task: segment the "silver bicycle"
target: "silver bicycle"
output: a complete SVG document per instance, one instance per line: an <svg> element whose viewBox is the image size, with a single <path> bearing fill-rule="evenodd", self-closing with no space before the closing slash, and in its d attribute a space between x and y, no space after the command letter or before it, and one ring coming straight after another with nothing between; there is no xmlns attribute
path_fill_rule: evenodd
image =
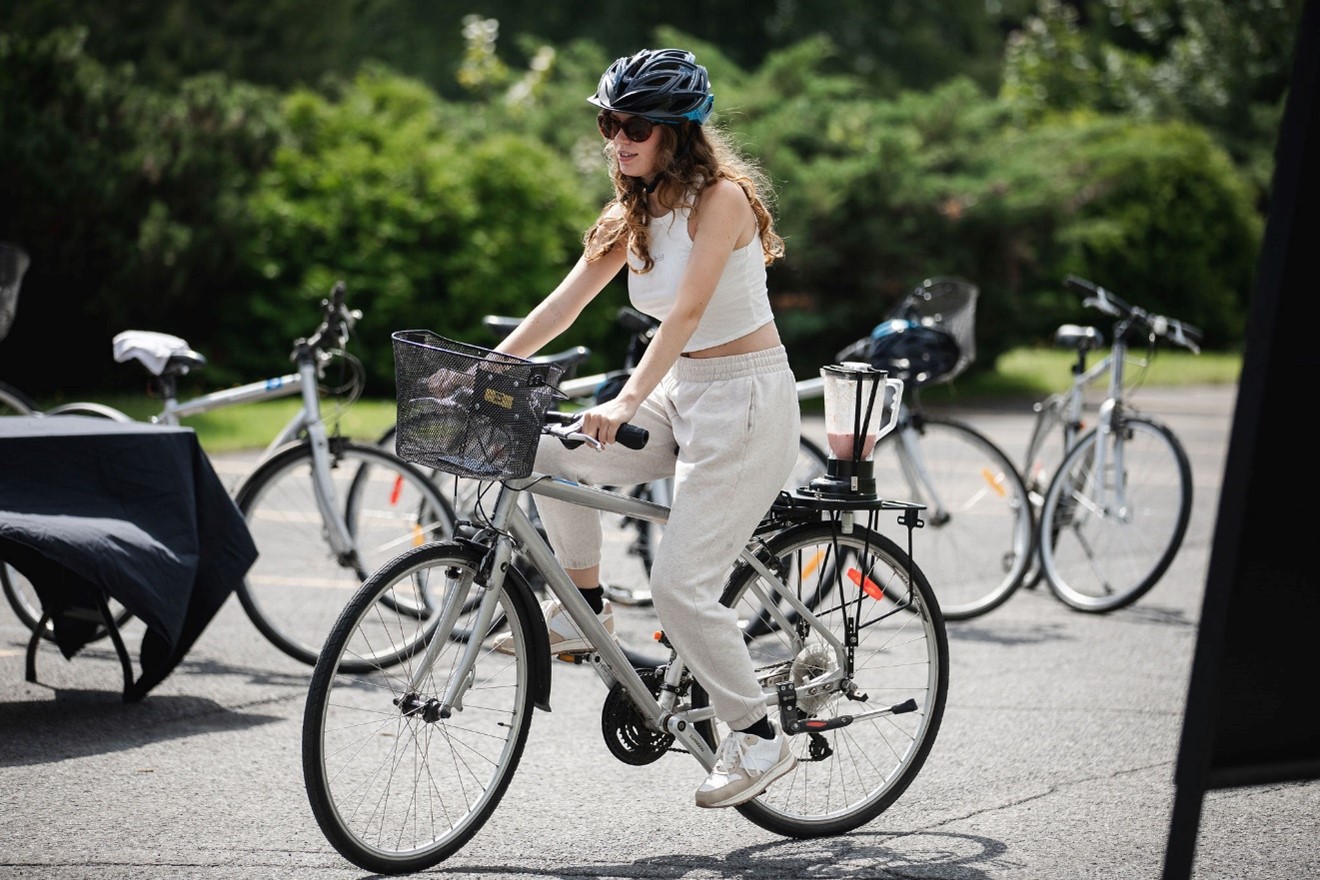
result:
<svg viewBox="0 0 1320 880"><path fill-rule="evenodd" d="M1190 463L1182 444L1169 426L1133 408L1128 370L1136 343L1147 348L1147 357L1134 361L1145 373L1159 341L1167 341L1199 354L1200 331L1189 324L1130 305L1102 287L1084 279L1069 276L1065 285L1084 294L1083 304L1115 319L1109 353L1088 368L1087 354L1104 346L1103 334L1095 327L1067 324L1057 328L1055 344L1076 353L1070 386L1038 403L1023 470L1033 501L1039 506L1036 566L1026 582L1034 586L1043 576L1055 596L1075 610L1102 614L1134 603L1160 580L1179 550L1190 519L1193 491ZM1107 376L1107 389L1088 425L1087 390Z"/></svg>
<svg viewBox="0 0 1320 880"><path fill-rule="evenodd" d="M191 416L241 404L299 395L303 405L270 443L255 470L238 487L235 498L260 555L236 591L247 615L268 640L285 654L311 665L347 598L376 569L403 550L454 534L456 518L447 500L420 469L384 449L333 435L322 414L321 390L331 363L347 366L343 406L351 405L361 388L361 366L344 349L360 313L347 308L342 281L321 304L321 323L310 337L294 340L292 358L298 371L187 399L178 398L178 379L205 364L205 359L179 338L131 332L117 336L116 355L119 360L140 360L156 377L163 408L152 422L172 426ZM40 605L29 583L12 569L5 573L3 588L17 615L32 629L40 619ZM72 403L59 408L58 413L116 417L115 411L97 404ZM388 612L414 617L425 614L425 608L391 604ZM116 622L125 623L128 612L115 607Z"/></svg>
<svg viewBox="0 0 1320 880"><path fill-rule="evenodd" d="M606 516L604 534L606 545L601 570L601 584L613 607L624 650L635 665L654 666L665 659L664 647L654 643L653 635L659 628L653 607L650 585L651 565L665 528L662 523L626 516ZM568 410L588 407L612 398L620 390L638 363L658 328L660 321L626 306L618 309L617 327L629 336L622 368L603 373L578 376L575 371L591 352L582 346L530 359L535 363L550 363L562 368L555 405ZM432 472L432 478L451 502L461 521L469 518L483 492L489 491L489 483ZM790 488L805 485L826 471L828 455L804 435L799 440L798 456L786 485ZM672 479L663 479L617 489L635 498L668 507L672 499ZM493 336L503 339L520 323L521 318L487 314L483 323ZM514 557L537 594L545 593L544 581L519 557ZM532 523L540 522L530 492L522 500ZM389 428L380 441L383 447L394 452L396 427Z"/></svg>
<svg viewBox="0 0 1320 880"><path fill-rule="evenodd" d="M926 411L921 398L921 388L951 381L975 359L974 325L978 287L959 278L935 277L918 284L874 331L837 354L840 361L864 361L906 383L896 429L880 440L875 456L875 476L881 491L925 505L923 568L937 587L945 620L964 620L983 615L1005 602L1023 581L1033 554L1034 520L1027 490L1010 455L968 422ZM821 380L799 382L799 398L820 397Z"/></svg>
<svg viewBox="0 0 1320 880"><path fill-rule="evenodd" d="M396 332L400 447L417 463L495 483L481 530L468 540L430 543L400 555L371 576L343 610L313 671L303 721L303 769L312 810L327 839L344 857L365 870L394 874L425 870L453 854L482 827L500 801L522 756L534 707L548 711L552 662L545 626L533 593L511 557L524 554L597 650L565 658L595 670L606 689L601 726L610 752L628 765L645 765L672 754L687 754L709 770L725 730L715 718L705 692L674 651L662 666L637 669L606 633L519 502L525 492L662 523L669 512L659 504L530 472L534 451L543 430L573 444L587 439L554 421L552 369L417 331ZM920 507L901 503L828 501L784 494L745 548L729 576L722 601L737 612L773 720L792 737L798 768L738 811L774 833L803 838L844 833L877 817L906 790L927 758L942 720L948 684L948 648L942 615L930 586L909 553L875 530L878 516L901 516L912 531ZM388 603L415 604L424 593L437 599L435 613L423 621L385 612ZM463 393L436 395L435 376L447 376ZM513 654L493 651L493 637L508 633Z"/></svg>

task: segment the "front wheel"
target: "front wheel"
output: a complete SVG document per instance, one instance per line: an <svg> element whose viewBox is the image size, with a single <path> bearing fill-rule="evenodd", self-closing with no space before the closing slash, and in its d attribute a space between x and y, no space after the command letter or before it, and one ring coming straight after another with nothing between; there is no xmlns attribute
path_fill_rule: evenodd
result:
<svg viewBox="0 0 1320 880"><path fill-rule="evenodd" d="M842 834L870 821L890 806L909 786L927 758L941 723L947 694L949 663L947 636L939 605L925 575L891 539L858 526L846 532L836 523L814 523L791 528L771 538L758 553L765 564L794 596L823 596L807 623L788 610L786 624L743 635L762 686L769 691L786 682L798 686L821 675L832 682L823 692L798 699L796 711L800 720L847 725L794 735L791 746L799 765L760 796L736 809L756 824L775 833L801 838ZM734 570L721 601L739 612L740 619L755 618L765 606L759 593L772 589L762 574L744 563ZM697 729L712 747L729 732L720 724L704 721ZM706 693L694 685L693 706L707 705ZM782 730L785 720L776 707L771 707L770 716Z"/></svg>
<svg viewBox="0 0 1320 880"><path fill-rule="evenodd" d="M977 430L957 420L922 415L903 425L885 439L875 455L875 471L878 491L885 497L924 504L925 527L920 535L922 569L935 587L946 620L967 620L987 613L1005 602L1021 584L1033 555L1034 530L1032 506L1021 476L1005 452Z"/></svg>
<svg viewBox="0 0 1320 880"><path fill-rule="evenodd" d="M315 466L309 441L279 451L248 478L236 494L238 504L260 554L237 591L244 608L258 629L281 651L309 665L315 663L320 647L346 601L370 574L398 554L423 544L453 536L453 511L426 476L406 462L375 447L335 439L331 445L331 465L327 483L337 515L342 516L353 538L354 550L340 556L332 549L314 485ZM424 621L431 616L429 597L421 593L392 603L389 613Z"/></svg>
<svg viewBox="0 0 1320 880"><path fill-rule="evenodd" d="M501 800L523 752L535 699L529 660L533 655L534 608L501 590L495 616L513 639L513 655L494 652L483 637L474 667L457 682L456 669L473 636L471 628L454 627L444 634L417 618L388 613L390 602L408 602L420 588L431 592L439 608L449 599L459 606L485 590L473 583L481 576L483 552L465 545L430 544L394 559L371 577L353 597L334 626L313 672L303 718L302 745L304 780L314 816L332 846L353 864L372 872L394 874L426 870L451 855L478 831ZM456 705L442 710L441 701L456 687Z"/></svg>
<svg viewBox="0 0 1320 880"><path fill-rule="evenodd" d="M1102 434L1094 429L1081 437L1065 457L1046 494L1041 513L1039 552L1042 571L1052 591L1063 602L1078 611L1104 613L1130 605L1152 588L1165 573L1181 545L1190 517L1193 490L1190 463L1184 450L1169 427L1143 416L1124 416L1114 430Z"/></svg>

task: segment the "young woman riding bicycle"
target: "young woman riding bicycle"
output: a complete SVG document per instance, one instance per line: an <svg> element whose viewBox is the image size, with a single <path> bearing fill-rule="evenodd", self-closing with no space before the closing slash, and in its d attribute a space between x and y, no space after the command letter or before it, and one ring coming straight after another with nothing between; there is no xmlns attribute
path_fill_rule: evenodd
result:
<svg viewBox="0 0 1320 880"><path fill-rule="evenodd" d="M723 807L748 802L795 765L786 734L774 729L734 612L720 604L721 589L731 564L784 485L796 457L800 425L795 383L768 301L765 268L784 253L767 204L771 194L759 169L736 153L706 122L715 101L706 72L686 50L664 49L619 58L607 69L589 102L595 105L616 195L584 237L584 252L571 272L496 350L528 358L560 334L626 265L630 302L663 322L642 359L617 397L583 412L578 430L601 444L568 450L556 440L540 443L535 469L595 485L628 485L674 476L672 511L651 571L655 607L669 638L708 693L719 718L739 733L724 740L713 771L695 794L699 807ZM602 535L598 512L547 499L537 501L550 542L575 583L609 630L613 620L599 584ZM590 649L556 601L544 604L553 652ZM650 432L650 442L640 453L614 445L619 426L629 422Z"/></svg>

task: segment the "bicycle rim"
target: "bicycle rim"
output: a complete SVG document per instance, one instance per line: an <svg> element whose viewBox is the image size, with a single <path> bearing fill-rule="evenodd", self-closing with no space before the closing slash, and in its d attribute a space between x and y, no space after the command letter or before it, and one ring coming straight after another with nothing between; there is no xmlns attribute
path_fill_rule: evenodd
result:
<svg viewBox="0 0 1320 880"><path fill-rule="evenodd" d="M1020 585L1031 561L1034 537L1033 514L1027 491L1013 463L1004 452L978 431L960 422L926 416L920 429L907 427L890 435L876 453L875 469L878 489L883 496L927 505L921 516L926 524L920 535L922 569L936 590L945 620L962 620L980 616L1001 605ZM906 437L912 438L915 456L903 442Z"/></svg>
<svg viewBox="0 0 1320 880"><path fill-rule="evenodd" d="M28 415L37 411L37 405L25 393L0 381L0 416L9 415Z"/></svg>
<svg viewBox="0 0 1320 880"><path fill-rule="evenodd" d="M298 660L311 664L345 603L370 573L397 555L418 545L452 535L453 517L446 502L419 470L375 448L342 443L337 449L331 474L337 507L344 512L358 549L358 558L338 558L330 547L313 486L313 461L310 445L304 443L279 454L257 470L238 492L238 503L260 554L239 588L240 600L255 625L276 647ZM418 594L409 599L399 596L396 602L414 601L413 606L395 605L391 610L399 616L423 620L430 616L426 595Z"/></svg>
<svg viewBox="0 0 1320 880"><path fill-rule="evenodd" d="M1085 612L1106 612L1127 606L1149 591L1161 579L1180 547L1190 516L1192 489L1190 464L1184 451L1169 428L1145 418L1127 418L1108 437L1105 473L1098 472L1096 452L1100 434L1094 430L1081 438L1067 456L1050 485L1042 508L1040 558L1044 575L1055 595L1069 606ZM1121 486L1126 504L1119 508L1115 492ZM1116 467L1121 453L1122 469Z"/></svg>
<svg viewBox="0 0 1320 880"><path fill-rule="evenodd" d="M531 656L530 622L505 591L500 594L500 615L513 634L515 654L504 655L483 647L459 704L448 718L439 717L434 704L445 694L468 640L453 633L441 634L434 662L415 690L408 684L424 651L418 619L389 613L383 600L393 593L405 598L423 584L442 602L448 590L468 591L481 566L482 552L464 545L441 544L422 547L395 559L365 582L339 618L313 671L303 722L303 764L305 784L314 815L328 840L345 858L364 869L388 874L424 870L450 856L475 834L497 806L519 762L526 741L534 701L527 658ZM398 665L379 664L373 659L384 655L403 656Z"/></svg>
<svg viewBox="0 0 1320 880"><path fill-rule="evenodd" d="M818 523L792 528L771 539L764 554L795 594L827 596L813 611L823 627L837 639L845 641L845 620L860 613L853 669L853 698L836 691L799 701L798 708L807 719L830 720L852 715L852 723L832 730L799 734L791 739L798 766L754 800L737 808L749 819L767 830L797 838L844 833L873 819L891 805L912 782L929 753L941 723L948 687L948 646L942 615L925 576L890 539L859 527L845 534L834 524ZM782 626L747 641L758 676L768 690L787 680L797 685L818 674L839 668L839 659L818 630L806 630L794 616L787 630ZM752 586L767 587L761 575L742 565L733 574L722 601L732 607L762 605ZM707 722L699 729L712 745L729 732L720 725ZM694 687L693 705L705 705L706 696ZM778 707L770 707L771 719L783 728ZM817 582L823 576L837 579L829 590ZM894 710L867 718L862 715L887 708Z"/></svg>
<svg viewBox="0 0 1320 880"><path fill-rule="evenodd" d="M0 587L13 611L30 632L35 630L43 614L41 602L31 582L21 573L11 566L0 562ZM117 601L107 596L108 609L117 628L122 628L132 618L132 614ZM53 621L47 621L42 630L42 638L48 641L55 641ZM109 635L109 630L103 625L98 624L88 641L99 640Z"/></svg>

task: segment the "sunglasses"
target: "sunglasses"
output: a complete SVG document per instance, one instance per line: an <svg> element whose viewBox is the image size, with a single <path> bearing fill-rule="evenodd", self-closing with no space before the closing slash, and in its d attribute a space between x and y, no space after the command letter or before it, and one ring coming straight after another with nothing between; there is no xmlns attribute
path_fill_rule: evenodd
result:
<svg viewBox="0 0 1320 880"><path fill-rule="evenodd" d="M601 110L596 117L599 130L603 137L608 140L613 140L621 128L628 140L639 144L649 139L656 125L663 124L640 116L633 116L625 121L619 119L607 110Z"/></svg>

